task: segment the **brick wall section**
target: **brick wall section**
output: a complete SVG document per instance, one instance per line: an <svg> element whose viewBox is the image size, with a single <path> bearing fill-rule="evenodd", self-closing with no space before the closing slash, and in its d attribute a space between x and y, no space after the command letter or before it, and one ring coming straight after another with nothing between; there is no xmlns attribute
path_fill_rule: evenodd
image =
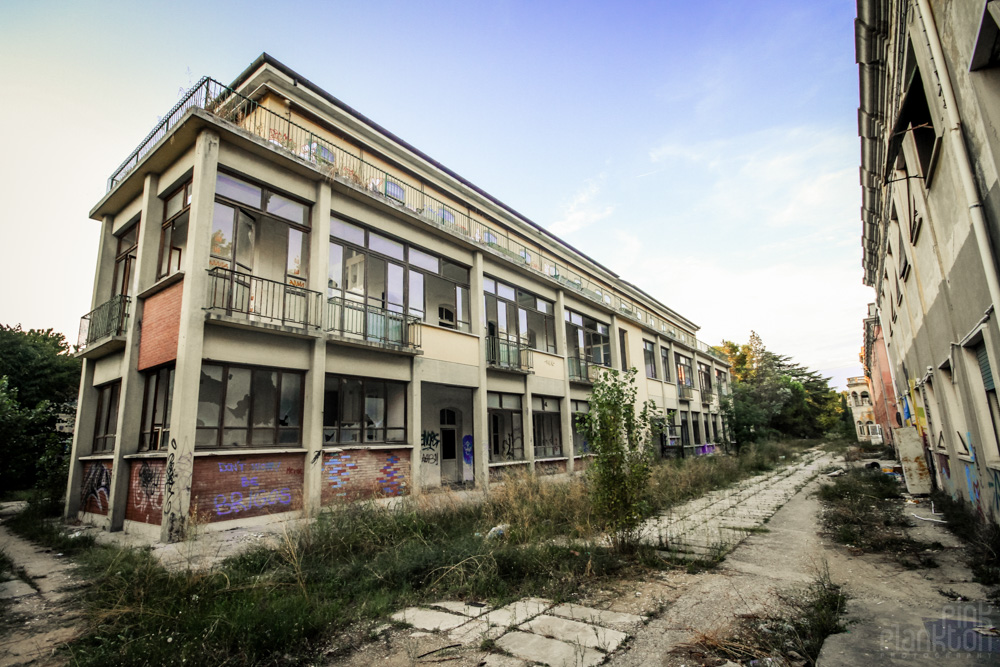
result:
<svg viewBox="0 0 1000 667"><path fill-rule="evenodd" d="M140 346L137 370L142 370L175 360L177 353L183 280L151 296L144 301Z"/></svg>
<svg viewBox="0 0 1000 667"><path fill-rule="evenodd" d="M126 520L158 525L162 523L162 508L164 485L165 459L150 459L148 460L134 460L130 462L130 480L128 492L128 500L126 508Z"/></svg>
<svg viewBox="0 0 1000 667"><path fill-rule="evenodd" d="M494 466L490 466L489 471L489 481L492 483L502 482L507 475L525 473L528 469L529 464L526 462L522 464L517 464Z"/></svg>
<svg viewBox="0 0 1000 667"><path fill-rule="evenodd" d="M592 457L574 457L574 473L581 473L585 471L589 467Z"/></svg>
<svg viewBox="0 0 1000 667"><path fill-rule="evenodd" d="M391 450L347 450L342 452L324 454L323 461L321 503L326 506L339 500L351 500L390 496L401 496L407 494L411 467L410 450L405 449Z"/></svg>
<svg viewBox="0 0 1000 667"><path fill-rule="evenodd" d="M565 473L567 472L567 460L558 460L556 461L545 461L536 463L536 474L541 475L551 475Z"/></svg>
<svg viewBox="0 0 1000 667"><path fill-rule="evenodd" d="M113 464L109 461L85 461L83 465L83 482L81 486L81 511L97 514L107 515L109 506L109 496Z"/></svg>
<svg viewBox="0 0 1000 667"><path fill-rule="evenodd" d="M298 510L303 508L304 454L269 454L235 455L196 457L194 464L191 497L191 514L195 521L205 523L260 516Z"/></svg>

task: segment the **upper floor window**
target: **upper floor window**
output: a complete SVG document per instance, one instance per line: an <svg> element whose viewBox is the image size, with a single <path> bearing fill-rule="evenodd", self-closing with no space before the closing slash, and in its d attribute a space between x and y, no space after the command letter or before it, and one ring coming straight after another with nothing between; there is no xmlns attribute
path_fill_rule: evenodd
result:
<svg viewBox="0 0 1000 667"><path fill-rule="evenodd" d="M690 387L693 386L693 378L692 363L691 359L679 354L675 354L677 370L677 378L678 384Z"/></svg>
<svg viewBox="0 0 1000 667"><path fill-rule="evenodd" d="M707 365L699 362L698 365L699 378L700 382L700 387L702 391L710 391L712 386L711 377L711 368Z"/></svg>
<svg viewBox="0 0 1000 667"><path fill-rule="evenodd" d="M144 379L144 398L139 447L140 451L165 449L169 441L170 427L170 419L174 374L174 366L170 365L143 373Z"/></svg>
<svg viewBox="0 0 1000 667"><path fill-rule="evenodd" d="M109 452L114 450L117 430L117 423L119 407L120 380L98 387L97 416L94 432L93 453Z"/></svg>
<svg viewBox="0 0 1000 667"><path fill-rule="evenodd" d="M183 185L167 198L164 204L164 218L161 231L158 269L157 274L158 279L172 274L180 270L182 257L186 250L190 212L191 194L191 182Z"/></svg>
<svg viewBox="0 0 1000 667"><path fill-rule="evenodd" d="M655 343L651 341L643 340L643 352L645 369L647 378L657 379L657 372L656 368L657 364L656 359L656 347Z"/></svg>
<svg viewBox="0 0 1000 667"><path fill-rule="evenodd" d="M469 269L365 228L336 218L331 218L327 299L361 304L395 313L406 314L435 325L465 331L470 331L469 287Z"/></svg>
<svg viewBox="0 0 1000 667"><path fill-rule="evenodd" d="M627 333L625 329L619 329L619 348L621 363L621 367L622 371L629 371L629 366L627 350Z"/></svg>
<svg viewBox="0 0 1000 667"><path fill-rule="evenodd" d="M129 224L125 230L116 236L116 249L113 288L112 296L130 296L134 288L135 277L134 273L135 268L139 223L138 219L134 222Z"/></svg>
<svg viewBox="0 0 1000 667"><path fill-rule="evenodd" d="M210 248L210 265L253 275L262 278L301 287L307 287L309 262L309 207L288 197L220 172L216 184L216 199Z"/></svg>
<svg viewBox="0 0 1000 667"><path fill-rule="evenodd" d="M669 382L671 379L670 368L671 368L669 348L660 347L660 353L662 366L664 375L663 380Z"/></svg>
<svg viewBox="0 0 1000 667"><path fill-rule="evenodd" d="M594 364L610 367L611 362L609 325L600 322L576 312L566 309L565 314L567 341L567 356L571 359L583 359Z"/></svg>
<svg viewBox="0 0 1000 667"><path fill-rule="evenodd" d="M484 278L484 296L488 335L550 353L556 353L555 329L553 310L553 303L520 289L490 278Z"/></svg>

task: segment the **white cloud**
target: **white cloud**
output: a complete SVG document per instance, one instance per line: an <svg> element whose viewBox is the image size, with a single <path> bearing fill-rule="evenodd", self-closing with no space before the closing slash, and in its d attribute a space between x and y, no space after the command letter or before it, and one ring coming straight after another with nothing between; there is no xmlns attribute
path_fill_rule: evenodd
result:
<svg viewBox="0 0 1000 667"><path fill-rule="evenodd" d="M614 211L614 206L596 203L595 200L601 192L605 178L604 173L594 179L588 179L567 204L563 206L561 217L549 225L549 230L558 235L568 235L578 231L612 215Z"/></svg>

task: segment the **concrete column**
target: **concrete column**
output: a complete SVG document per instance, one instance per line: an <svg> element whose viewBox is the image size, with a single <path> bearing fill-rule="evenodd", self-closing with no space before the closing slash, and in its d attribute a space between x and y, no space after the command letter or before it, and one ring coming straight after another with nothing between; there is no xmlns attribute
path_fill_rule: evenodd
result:
<svg viewBox="0 0 1000 667"><path fill-rule="evenodd" d="M181 260L184 273L174 386L172 399L171 438L167 448L161 541L172 542L184 539L188 523L193 470L198 403L205 323L204 307L209 286L208 269L220 138L216 132L207 129L201 131L196 141L189 225L188 251Z"/></svg>
<svg viewBox="0 0 1000 667"><path fill-rule="evenodd" d="M326 357L327 344L325 332L321 328L315 331L319 334L312 344L310 368L306 375L304 398L303 431L303 443L306 453L303 487L304 512L308 516L314 516L321 508L323 453L323 416L325 392ZM316 186L316 199L311 211L310 255L308 285L309 289L321 292L313 322L320 325L325 321L326 292L328 276L330 223L332 193L330 183L320 180Z"/></svg>
<svg viewBox="0 0 1000 667"><path fill-rule="evenodd" d="M130 478L130 463L123 457L137 452L140 436L144 394L144 378L137 368L139 353L143 304L136 295L155 281L158 259L161 224L163 217L163 201L157 196L159 180L158 174L146 174L142 199L142 211L138 229L134 293L132 297L131 309L126 331L126 341L121 364L122 371L117 428L109 496L108 527L111 531L121 530L124 524Z"/></svg>
<svg viewBox="0 0 1000 667"><path fill-rule="evenodd" d="M622 367L622 354L626 351L620 350L619 320L617 315L612 314L609 327L611 354L611 366L614 370L621 371Z"/></svg>
<svg viewBox="0 0 1000 667"><path fill-rule="evenodd" d="M564 452L567 456L567 472L573 472L575 460L573 454L573 417L571 399L571 384L569 378L568 344L566 335L565 312L565 290L559 289L556 294L555 311L555 320L557 353L564 358L563 388L564 398L561 404L560 417L560 431Z"/></svg>
<svg viewBox="0 0 1000 667"><path fill-rule="evenodd" d="M535 463L533 429L533 414L532 397L534 393L533 388L533 375L526 375L524 385L524 396L522 401L523 437L525 459L528 463L529 470L534 474L535 468Z"/></svg>
<svg viewBox="0 0 1000 667"><path fill-rule="evenodd" d="M420 441L422 430L422 387L423 379L422 358L414 357L412 361L411 381L407 390L407 438L410 444L411 454L411 473L410 492L414 495L421 494L424 486Z"/></svg>
<svg viewBox="0 0 1000 667"><path fill-rule="evenodd" d="M488 381L487 374L484 300L483 281L483 255L481 251L475 251L473 258L473 265L470 274L470 314L472 333L479 337L479 362L477 387L473 391L473 420L475 475L477 485L488 491L489 479L489 454L487 392Z"/></svg>
<svg viewBox="0 0 1000 667"><path fill-rule="evenodd" d="M96 417L98 393L93 387L94 373L94 362L83 358L82 364L81 381L78 396L73 442L71 449L64 516L71 519L75 518L80 508L80 493L82 481L82 465L79 461L79 457L91 454ZM95 273L95 278L90 308L91 310L110 299L113 281L114 258L116 251L116 240L113 234L114 216L105 215L101 225Z"/></svg>

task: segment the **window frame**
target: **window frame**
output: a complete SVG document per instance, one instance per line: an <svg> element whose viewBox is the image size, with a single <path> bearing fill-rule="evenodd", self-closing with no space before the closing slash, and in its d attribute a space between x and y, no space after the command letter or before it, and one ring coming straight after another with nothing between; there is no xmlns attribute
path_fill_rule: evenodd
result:
<svg viewBox="0 0 1000 667"><path fill-rule="evenodd" d="M142 374L144 379L143 390L143 406L141 415L138 451L160 451L165 450L168 442L171 424L170 420L172 409L172 397L175 375L175 363L170 363L156 368L143 370ZM150 399L149 387L152 381L154 387L152 401ZM166 372L166 388L161 387ZM157 414L161 409L164 414Z"/></svg>
<svg viewBox="0 0 1000 667"><path fill-rule="evenodd" d="M106 383L94 388L98 391L96 417L92 442L92 454L110 453L114 451L117 440L117 425L120 408L120 399L121 379Z"/></svg>
<svg viewBox="0 0 1000 667"><path fill-rule="evenodd" d="M656 343L647 339L643 339L643 352L645 369L647 378L652 379L658 379L656 357Z"/></svg>
<svg viewBox="0 0 1000 667"><path fill-rule="evenodd" d="M403 447L407 446L408 440L407 422L409 414L408 383L404 381L362 376L357 376L334 373L325 373L324 386L323 447L342 446L397 445ZM356 427L346 427L350 429L357 429L358 440L342 440L346 423L344 419L344 401L346 397L345 385L349 382L360 382L361 418ZM381 384L386 416L384 426L369 428L364 425L365 411L365 401L367 397L367 388L376 383ZM401 392L403 406L402 427L388 426L389 398L388 385L395 385ZM328 423L326 405L327 383L331 380L337 380L339 384L338 391L337 424ZM382 438L368 439L368 432L381 431ZM399 431L400 438L389 440L389 431Z"/></svg>

